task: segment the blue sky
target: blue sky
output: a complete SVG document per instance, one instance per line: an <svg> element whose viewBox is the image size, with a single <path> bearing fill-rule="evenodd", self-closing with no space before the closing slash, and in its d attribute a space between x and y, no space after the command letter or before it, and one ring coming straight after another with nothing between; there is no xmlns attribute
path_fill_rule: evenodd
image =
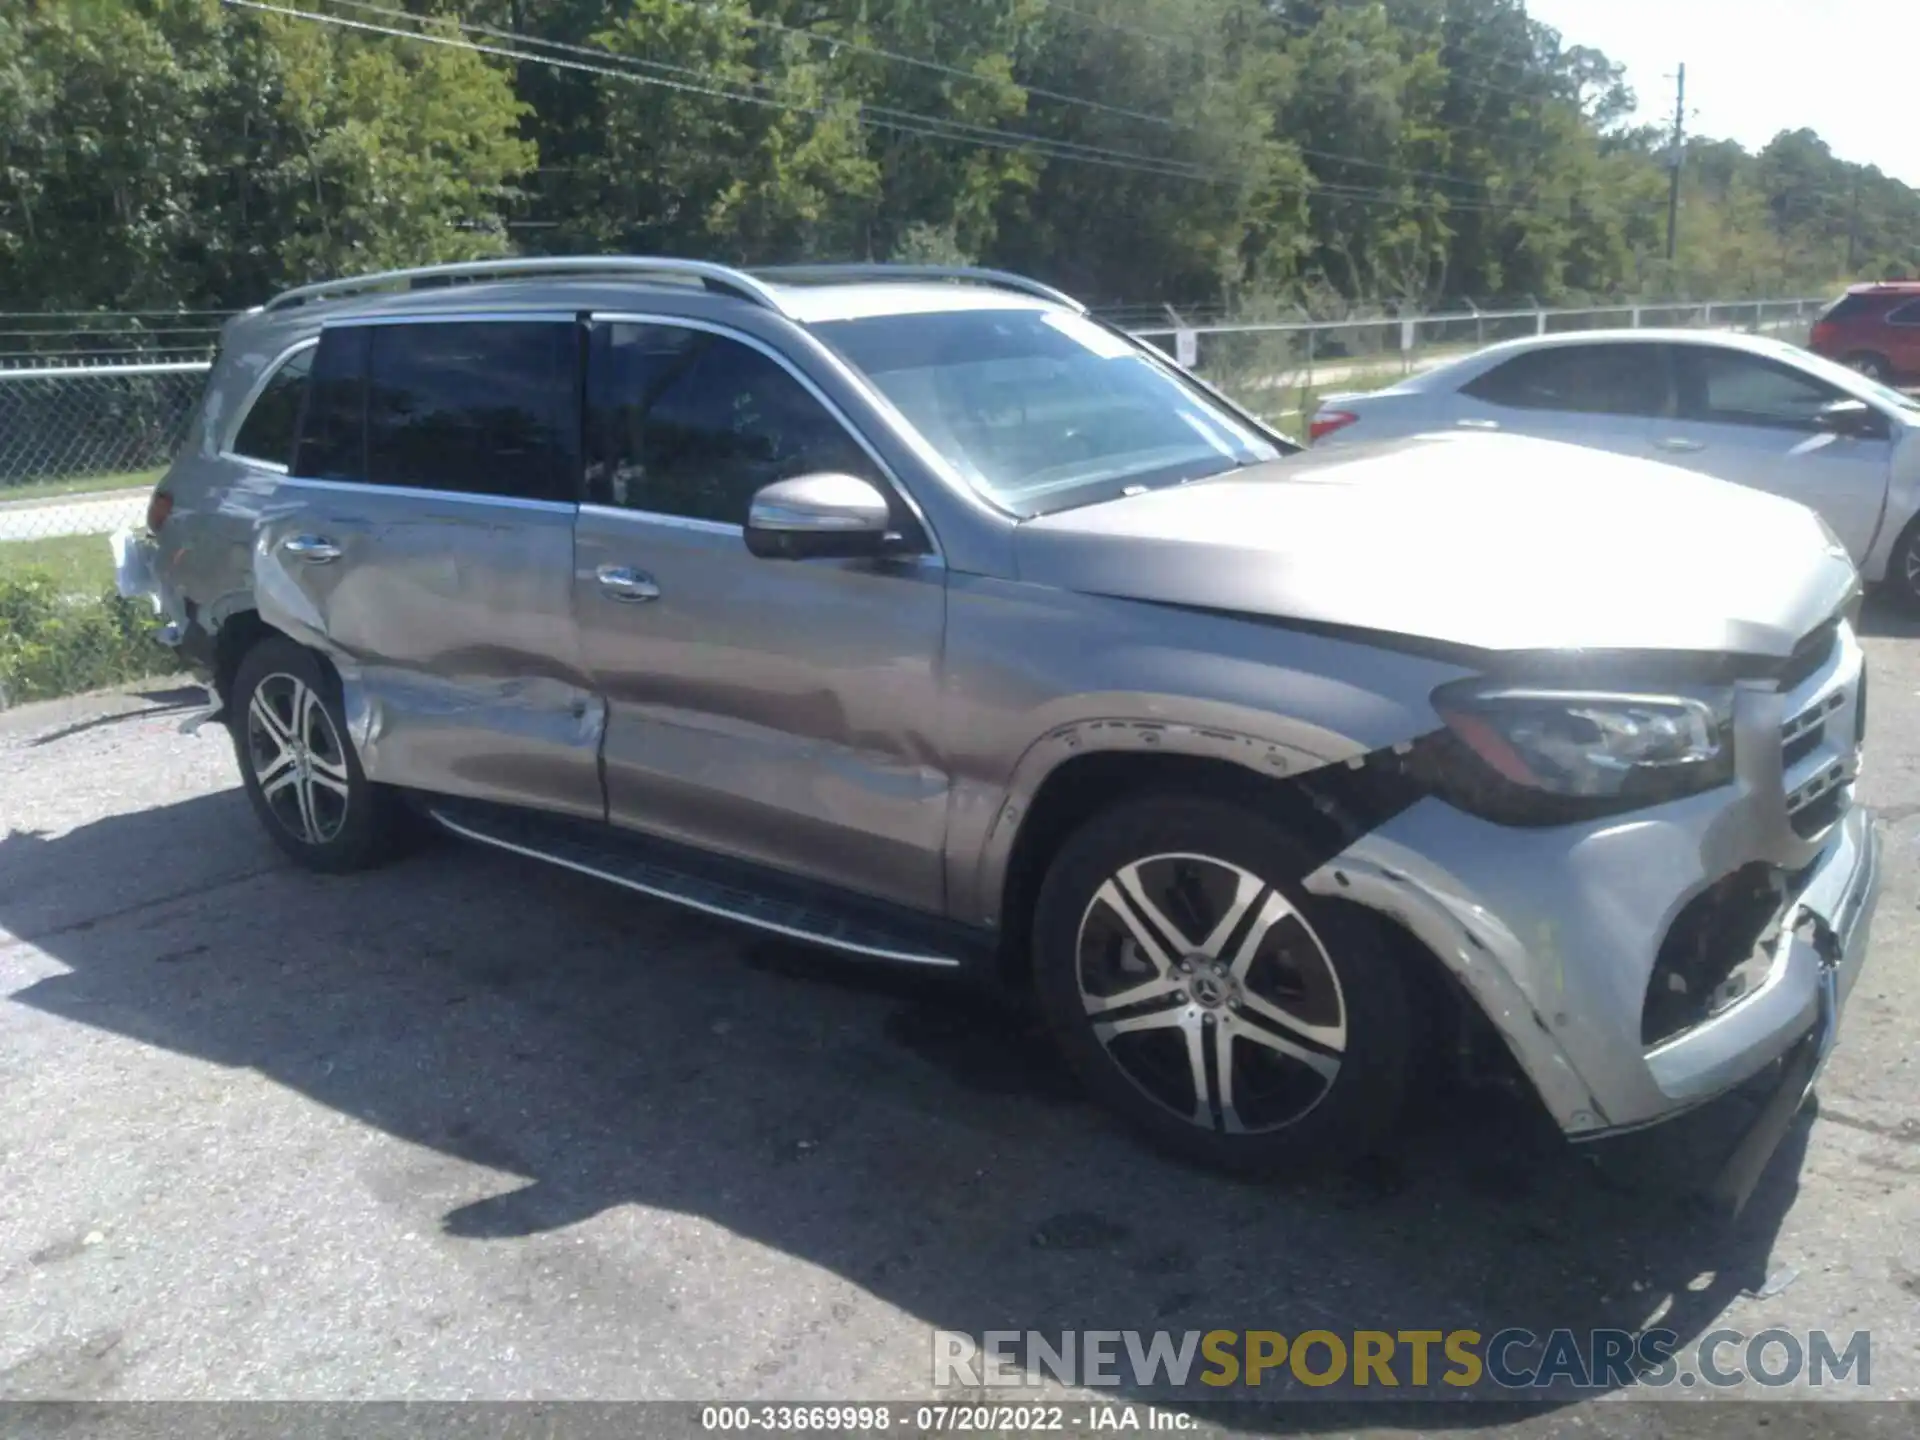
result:
<svg viewBox="0 0 1920 1440"><path fill-rule="evenodd" d="M1670 124L1673 107L1673 73L1681 60L1688 65L1689 128L1702 135L1736 140L1757 149L1783 129L1813 127L1843 159L1876 165L1911 184L1920 185L1920 112L1914 102L1920 47L1920 4L1913 0L1527 0L1529 14L1561 31L1569 43L1591 44L1625 66L1642 105L1641 118Z"/></svg>

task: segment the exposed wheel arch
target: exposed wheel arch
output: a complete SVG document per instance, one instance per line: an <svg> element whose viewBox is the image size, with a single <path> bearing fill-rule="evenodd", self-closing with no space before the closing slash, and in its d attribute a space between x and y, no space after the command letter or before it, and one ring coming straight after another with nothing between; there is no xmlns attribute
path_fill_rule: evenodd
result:
<svg viewBox="0 0 1920 1440"><path fill-rule="evenodd" d="M1153 792L1218 799L1247 808L1283 824L1311 854L1330 859L1383 819L1417 799L1417 790L1400 775L1396 757L1385 751L1356 765L1328 765L1290 777L1270 776L1230 760L1185 754L1125 750L1092 752L1063 761L1047 775L1020 819L999 893L999 978L1016 987L1023 985L1030 965L1030 935L1035 905L1050 860L1070 835L1100 811Z"/></svg>
<svg viewBox="0 0 1920 1440"><path fill-rule="evenodd" d="M214 676L216 693L223 705L231 704L233 683L246 654L265 638L284 637L284 633L266 622L255 609L241 609L231 613L222 621L214 637Z"/></svg>

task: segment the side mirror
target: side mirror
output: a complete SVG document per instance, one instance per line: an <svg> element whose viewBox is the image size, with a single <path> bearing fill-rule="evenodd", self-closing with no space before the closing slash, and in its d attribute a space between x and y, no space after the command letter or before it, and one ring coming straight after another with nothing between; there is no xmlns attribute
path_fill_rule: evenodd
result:
<svg viewBox="0 0 1920 1440"><path fill-rule="evenodd" d="M744 535L746 546L753 555L768 559L861 558L883 554L892 531L892 514L887 498L870 482L848 474L821 473L797 477L765 486L753 496Z"/></svg>
<svg viewBox="0 0 1920 1440"><path fill-rule="evenodd" d="M1829 402L1815 414L1815 424L1823 431L1851 438L1883 438L1887 432L1885 420L1876 409L1863 400L1849 398Z"/></svg>

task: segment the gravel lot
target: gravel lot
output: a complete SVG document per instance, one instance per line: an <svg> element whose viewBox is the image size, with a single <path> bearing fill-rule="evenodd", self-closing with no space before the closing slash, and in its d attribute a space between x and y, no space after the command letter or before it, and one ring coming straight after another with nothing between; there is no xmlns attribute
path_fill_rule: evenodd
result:
<svg viewBox="0 0 1920 1440"><path fill-rule="evenodd" d="M1686 1337L1718 1327L1873 1330L1873 1395L1920 1398L1920 1103L1913 1096L1920 996L1912 965L1920 879L1920 627L1869 612L1874 705L1865 791L1886 817L1889 871L1871 960L1822 1091L1736 1228L1707 1225L1680 1201L1740 1117L1741 1098L1599 1152L1563 1148L1518 1104L1481 1091L1435 1095L1395 1161L1320 1182L1248 1187L1188 1171L1143 1151L1081 1100L1024 1023L927 977L852 965L735 931L528 861L445 843L379 874L331 881L287 868L253 825L224 735L176 733L198 692L163 687L0 714L0 1398L904 1398L928 1395L931 1329L1636 1327L1658 1310ZM1515 1423L1524 1433L1745 1434L1724 1407L1591 1405ZM1821 1405L1803 1433L1912 1433L1900 1409ZM1802 1433L1803 1410L1780 1409L1774 1435Z"/></svg>

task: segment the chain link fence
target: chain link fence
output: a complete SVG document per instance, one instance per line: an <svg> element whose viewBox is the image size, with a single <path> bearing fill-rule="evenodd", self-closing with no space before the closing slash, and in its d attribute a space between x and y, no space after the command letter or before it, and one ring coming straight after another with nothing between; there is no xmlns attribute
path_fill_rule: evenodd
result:
<svg viewBox="0 0 1920 1440"><path fill-rule="evenodd" d="M123 682L168 669L170 656L150 638L158 623L146 601L129 602L116 593L111 536L142 523L152 486L187 436L207 372L218 316L34 317L0 315L0 706ZM1324 391L1378 388L1416 370L1500 340L1598 328L1709 327L1765 332L1800 341L1826 301L1802 299L1560 309L1494 310L1432 315L1325 318L1282 316L1158 326L1136 312L1132 333L1154 343L1254 410L1297 434Z"/></svg>
<svg viewBox="0 0 1920 1440"><path fill-rule="evenodd" d="M151 488L186 437L208 368L207 360L47 363L36 356L37 363L0 367L0 707L114 684L172 669L170 655L151 638L157 622L147 603L129 601L116 594L111 535L142 523Z"/></svg>
<svg viewBox="0 0 1920 1440"><path fill-rule="evenodd" d="M1381 389L1412 373L1499 342L1533 336L1605 329L1707 328L1769 335L1804 344L1814 321L1831 299L1637 304L1567 309L1507 309L1399 316L1368 314L1340 318L1249 320L1227 323L1144 325L1132 330L1264 417L1295 434L1301 433L1324 392Z"/></svg>

